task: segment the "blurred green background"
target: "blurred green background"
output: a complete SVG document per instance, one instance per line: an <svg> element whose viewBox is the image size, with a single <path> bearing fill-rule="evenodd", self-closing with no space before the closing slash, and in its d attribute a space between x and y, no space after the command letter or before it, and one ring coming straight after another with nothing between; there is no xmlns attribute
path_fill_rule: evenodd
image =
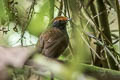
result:
<svg viewBox="0 0 120 80"><path fill-rule="evenodd" d="M10 46L10 47L23 45L21 46L35 46L37 42L38 38L42 32L44 32L48 27L49 29L52 19L58 16L66 16L70 18L72 18L72 20L67 26L67 30L70 38L70 42L71 46L68 47L64 53L59 59L63 60L67 60L72 63L70 67L71 71L75 71L79 70L79 66L78 65L79 63L83 63L90 64L98 66L102 65L102 67L110 68L108 66L103 64L109 64L114 67L116 65L114 59L108 56L110 55L106 55L107 52L109 54L104 47L106 46L113 55L118 62L119 62L120 47L119 49L120 43L119 39L120 37L120 10L117 8L120 6L117 0L112 1L110 0L100 0L102 1L94 0L43 0L0 0L0 45ZM105 61L102 61L101 57L105 57ZM111 42L109 44L109 42L111 38ZM100 44L101 41L103 45ZM114 69L116 68L111 68ZM77 71L80 72L82 71Z"/></svg>

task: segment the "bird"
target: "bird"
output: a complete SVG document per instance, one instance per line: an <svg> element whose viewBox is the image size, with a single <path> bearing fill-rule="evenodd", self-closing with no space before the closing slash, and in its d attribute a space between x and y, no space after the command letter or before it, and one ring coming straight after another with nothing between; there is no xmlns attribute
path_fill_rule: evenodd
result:
<svg viewBox="0 0 120 80"><path fill-rule="evenodd" d="M57 58L64 52L67 47L69 43L69 37L67 31L66 24L67 26L68 21L69 21L71 20L67 17L61 16L59 16L57 17L52 20L50 28L49 28L45 31L42 33L41 34L39 38L36 46L39 53L41 53L45 56L51 58Z"/></svg>

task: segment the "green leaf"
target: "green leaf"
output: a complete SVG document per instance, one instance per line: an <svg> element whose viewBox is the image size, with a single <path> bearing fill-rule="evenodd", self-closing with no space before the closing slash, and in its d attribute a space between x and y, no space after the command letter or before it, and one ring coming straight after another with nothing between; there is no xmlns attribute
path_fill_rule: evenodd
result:
<svg viewBox="0 0 120 80"><path fill-rule="evenodd" d="M28 27L28 31L32 34L36 36L39 36L40 33L44 31L51 20L54 16L54 0L42 0L40 1L39 2L39 6L38 4L35 8L36 10L36 8L40 10L35 14L34 15L32 18L32 19Z"/></svg>
<svg viewBox="0 0 120 80"><path fill-rule="evenodd" d="M53 0L49 0L50 4L50 12L49 10L50 14L50 19L51 21L54 17L54 5L55 1Z"/></svg>
<svg viewBox="0 0 120 80"><path fill-rule="evenodd" d="M6 14L6 9L4 5L4 0L0 0L0 23L3 24L4 24L6 19L7 19Z"/></svg>

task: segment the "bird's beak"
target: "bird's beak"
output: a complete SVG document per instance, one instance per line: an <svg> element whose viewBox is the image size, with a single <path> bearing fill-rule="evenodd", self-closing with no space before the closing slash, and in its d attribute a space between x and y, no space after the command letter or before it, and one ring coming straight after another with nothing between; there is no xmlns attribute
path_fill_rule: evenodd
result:
<svg viewBox="0 0 120 80"><path fill-rule="evenodd" d="M68 18L67 21L71 21L72 19L73 18Z"/></svg>

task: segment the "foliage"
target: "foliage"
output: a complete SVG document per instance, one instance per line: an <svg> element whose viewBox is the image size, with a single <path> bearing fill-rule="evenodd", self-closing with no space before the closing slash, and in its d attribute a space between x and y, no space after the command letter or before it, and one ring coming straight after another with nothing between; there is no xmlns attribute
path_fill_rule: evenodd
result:
<svg viewBox="0 0 120 80"><path fill-rule="evenodd" d="M82 70L79 69L80 66L79 63L85 63L95 65L95 66L107 68L115 70L120 70L120 18L120 4L119 0L112 0L114 1L108 0L0 0L0 43L1 44L6 42L8 46L9 46L11 42L9 41L13 38L9 38L13 35L18 34L20 37L15 36L14 38L19 41L14 42L16 43L20 43L21 46L27 46L31 45L34 46L37 40L36 37L37 37L45 30L49 27L52 19L57 16L66 16L73 19L72 20L68 25L67 30L69 34L70 39L70 43L68 48L64 53L59 59L66 60L71 63L69 65L70 73L75 72L81 73ZM1 37L3 34L5 36ZM31 35L33 39L35 40L31 39ZM71 77L70 74L69 77ZM15 45L10 45L13 46Z"/></svg>

